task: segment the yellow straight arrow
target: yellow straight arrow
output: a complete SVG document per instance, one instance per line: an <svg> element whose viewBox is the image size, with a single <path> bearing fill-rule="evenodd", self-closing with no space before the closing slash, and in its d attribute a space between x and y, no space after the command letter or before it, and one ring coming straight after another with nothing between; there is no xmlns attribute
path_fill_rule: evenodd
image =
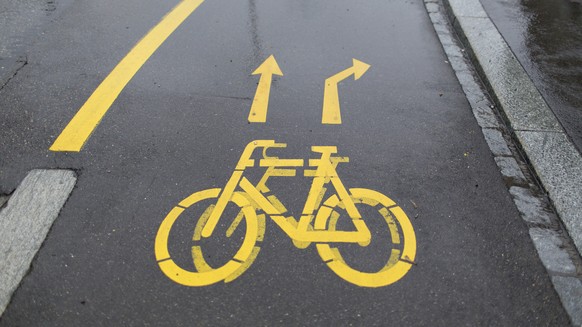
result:
<svg viewBox="0 0 582 327"><path fill-rule="evenodd" d="M273 55L270 55L251 75L261 75L259 82L251 108L248 118L249 122L265 123L268 109L268 106L273 73L274 75L284 76Z"/></svg>
<svg viewBox="0 0 582 327"><path fill-rule="evenodd" d="M322 124L342 124L339 99L338 88L338 83L354 74L354 80L358 80L369 68L371 66L359 60L353 59L353 66L326 79L325 83L323 105Z"/></svg>

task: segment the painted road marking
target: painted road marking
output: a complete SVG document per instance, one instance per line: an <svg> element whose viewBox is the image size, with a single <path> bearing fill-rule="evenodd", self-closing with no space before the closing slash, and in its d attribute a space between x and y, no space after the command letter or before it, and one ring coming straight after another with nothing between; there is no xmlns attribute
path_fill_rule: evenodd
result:
<svg viewBox="0 0 582 327"><path fill-rule="evenodd" d="M326 79L325 84L323 104L322 124L342 124L339 99L338 88L338 83L352 75L354 75L354 80L358 80L370 67L370 65L358 60L353 59L353 66L345 70Z"/></svg>
<svg viewBox="0 0 582 327"><path fill-rule="evenodd" d="M251 108L248 118L248 122L265 123L266 121L270 92L272 81L272 75L284 76L273 55L270 55L251 75L261 75L254 99Z"/></svg>
<svg viewBox="0 0 582 327"><path fill-rule="evenodd" d="M56 151L79 152L118 96L133 77L150 57L161 45L205 0L183 0L166 15L153 29L149 31L119 63L98 87L65 128L52 145L49 150Z"/></svg>
<svg viewBox="0 0 582 327"><path fill-rule="evenodd" d="M310 150L321 155L319 159L306 160L300 159L280 159L266 155L268 148L284 148L287 144L277 143L273 140L256 140L247 145L231 177L224 188L208 189L194 193L182 201L169 212L160 225L155 240L155 254L159 267L166 276L175 282L187 286L205 286L221 282L231 282L247 270L257 257L260 249L256 244L263 241L266 214L290 237L297 248L305 250L313 241L322 260L336 275L353 284L363 287L380 287L389 285L403 278L415 263L416 249L416 237L410 221L402 209L391 199L379 192L362 188L346 188L337 173L337 164L350 162L348 158L333 156L338 151L336 146L313 146ZM356 208L355 203L376 207L386 224L391 236L377 240L391 246L380 270L372 272L363 272L349 266L345 261L336 243L356 243L363 247L370 245L372 235L365 221ZM226 232L226 237L231 237L236 229L243 221L246 226L244 240L233 258L221 267L212 267L207 264L203 255L203 239L215 236L215 228L229 202L239 207L240 211ZM287 210L274 194L267 195L270 191L266 184L269 176L294 177L297 169L305 166L313 168L304 176L314 178L300 219L283 216ZM184 269L171 259L168 245L171 229L185 209L204 201L209 201L206 209L199 219L194 229L193 241L198 242L190 249L195 269L189 270ZM267 170L255 186L244 175L244 170L253 167L263 167ZM355 230L335 230L340 213L351 220ZM324 202L326 190L325 185L331 183L335 192ZM259 160L250 159L255 151L262 149L263 159Z"/></svg>

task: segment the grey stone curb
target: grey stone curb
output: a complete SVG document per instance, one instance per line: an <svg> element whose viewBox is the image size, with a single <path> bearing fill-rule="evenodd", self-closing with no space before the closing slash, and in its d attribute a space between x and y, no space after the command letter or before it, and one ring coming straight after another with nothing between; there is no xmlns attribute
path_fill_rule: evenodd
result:
<svg viewBox="0 0 582 327"><path fill-rule="evenodd" d="M484 10L479 0L443 0L453 21L453 25L467 47L472 50L472 56L485 82L492 92L523 150L548 194L579 252L582 252L582 157L568 137L553 113Z"/></svg>
<svg viewBox="0 0 582 327"><path fill-rule="evenodd" d="M570 315L572 322L578 326L582 326L582 310L580 310L580 304L582 297L582 282L577 279L569 277L554 276L552 279L555 288L561 296L562 302L565 308Z"/></svg>
<svg viewBox="0 0 582 327"><path fill-rule="evenodd" d="M562 227L556 212L560 215L570 234L576 232L582 220L577 220L582 213L580 209L580 194L582 186L582 175L579 171L582 160L539 93L487 16L478 0L443 0L453 28L442 11L440 0L424 0L428 13L448 59L466 95L470 105L517 208L528 227L530 236L542 263L546 269L566 311L572 323L578 326L582 326L582 259L573 241ZM464 50L458 46L452 28L456 29L459 36L472 53L472 58L484 81L495 96L504 116L513 130L513 135L505 128L503 123L493 110L494 106L481 86L481 82L465 57ZM536 182L526 164L518 154L511 138L518 142L542 184L549 194L550 200L546 197ZM471 28L470 32L465 32L464 28ZM582 237L582 232L575 235Z"/></svg>
<svg viewBox="0 0 582 327"><path fill-rule="evenodd" d="M25 178L17 189L10 197L7 204L0 212L0 317L10 301L12 295L28 271L34 257L41 246L53 223L69 196L76 182L76 176L74 172L69 170L33 170Z"/></svg>

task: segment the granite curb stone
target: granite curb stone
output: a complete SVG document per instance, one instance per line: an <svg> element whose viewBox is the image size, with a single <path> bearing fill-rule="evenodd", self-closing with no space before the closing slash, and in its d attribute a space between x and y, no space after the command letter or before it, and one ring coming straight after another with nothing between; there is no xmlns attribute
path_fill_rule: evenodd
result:
<svg viewBox="0 0 582 327"><path fill-rule="evenodd" d="M0 261L0 317L8 304L12 295L28 271L33 259L40 248L53 223L69 196L76 182L76 174L69 170L32 170L25 178L9 199L7 205L0 210L0 253L3 257Z"/></svg>

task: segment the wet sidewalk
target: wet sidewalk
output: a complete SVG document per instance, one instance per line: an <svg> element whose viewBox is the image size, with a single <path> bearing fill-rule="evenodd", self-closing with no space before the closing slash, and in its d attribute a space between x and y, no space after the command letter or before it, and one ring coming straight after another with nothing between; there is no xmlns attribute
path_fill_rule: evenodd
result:
<svg viewBox="0 0 582 327"><path fill-rule="evenodd" d="M484 8L527 72L540 92L580 151L582 150L582 2L575 0L510 0L481 0Z"/></svg>
<svg viewBox="0 0 582 327"><path fill-rule="evenodd" d="M533 191L539 194L547 192L548 200L554 207L559 217L557 224L546 224L542 231L535 231L536 227L531 225L530 234L566 309L575 325L582 324L582 305L579 300L582 296L582 274L580 256L582 244L582 156L572 141L571 131L565 131L559 119L563 120L564 116L557 115L548 105L530 76L524 69L484 9L479 0L443 0L447 13L461 42L467 49L472 62L476 68L495 104L490 105L501 118L503 122L500 131L506 139L514 139L519 156L529 163L533 176L539 183L540 189ZM521 201L512 186L510 190L519 209ZM560 259L569 256L574 260L570 264ZM527 221L527 215L520 209L523 218ZM570 73L576 74L576 67L572 67ZM462 85L463 80L457 73ZM534 215L541 217L542 213ZM553 251L546 251L553 247Z"/></svg>

